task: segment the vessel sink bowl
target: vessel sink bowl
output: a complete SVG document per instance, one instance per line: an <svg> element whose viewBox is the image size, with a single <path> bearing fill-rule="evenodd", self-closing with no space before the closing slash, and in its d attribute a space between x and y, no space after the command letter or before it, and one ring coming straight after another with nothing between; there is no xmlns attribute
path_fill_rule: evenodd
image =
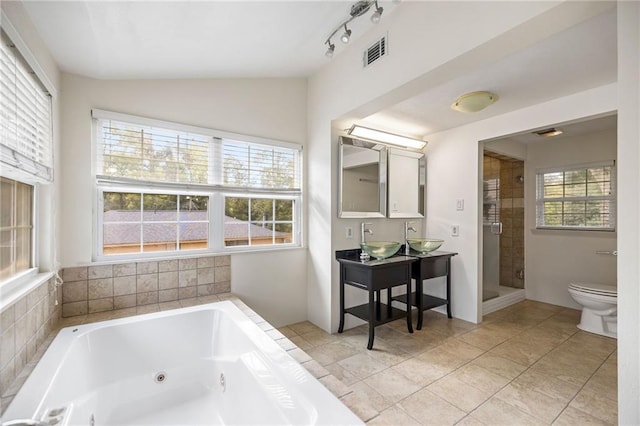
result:
<svg viewBox="0 0 640 426"><path fill-rule="evenodd" d="M369 241L371 242L361 243L360 245L362 250L370 256L375 258L379 260L387 258L392 256L397 253L401 246L401 242L379 241Z"/></svg>
<svg viewBox="0 0 640 426"><path fill-rule="evenodd" d="M442 245L444 241L439 239L421 238L417 238L415 239L408 239L407 242L412 249L421 253L427 253L438 249Z"/></svg>

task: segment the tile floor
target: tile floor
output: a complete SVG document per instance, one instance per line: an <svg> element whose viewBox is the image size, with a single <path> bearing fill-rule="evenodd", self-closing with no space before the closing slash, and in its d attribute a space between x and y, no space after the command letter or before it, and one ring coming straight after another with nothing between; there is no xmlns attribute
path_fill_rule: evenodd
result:
<svg viewBox="0 0 640 426"><path fill-rule="evenodd" d="M579 311L536 302L526 301L486 316L482 324L476 325L431 311L425 312L424 328L410 336L406 331L406 320L399 320L377 328L373 351L366 350L368 331L366 325L337 334L329 334L307 321L276 329L231 294L223 294L61 319L58 327L63 327L230 299L261 328L366 422L372 425L498 425L555 424L560 425L617 424L617 377L616 340L578 331ZM46 343L12 385L1 397L0 410L6 408L48 346ZM52 333L48 339L48 344L56 334Z"/></svg>
<svg viewBox="0 0 640 426"><path fill-rule="evenodd" d="M576 328L579 318L579 311L531 301L525 301L486 316L482 324L476 325L433 312L426 312L424 327L412 335L407 334L405 320L400 320L377 327L373 351L366 350L367 325L331 336L307 321L277 329L288 339L273 337L285 348L293 343L310 356L302 364L364 421L372 425L507 425L552 424L556 425L617 424L617 363L616 340L580 331Z"/></svg>

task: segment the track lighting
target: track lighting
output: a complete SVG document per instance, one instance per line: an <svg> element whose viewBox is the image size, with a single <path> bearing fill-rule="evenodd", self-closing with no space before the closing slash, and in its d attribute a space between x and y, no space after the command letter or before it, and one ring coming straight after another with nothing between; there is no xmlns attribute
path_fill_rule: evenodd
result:
<svg viewBox="0 0 640 426"><path fill-rule="evenodd" d="M329 36L325 42L329 47L325 55L330 58L332 57L335 49L335 45L331 41L334 36L344 27L344 33L340 36L340 40L344 43L349 43L352 31L346 27L351 21L358 17L363 15L370 10L372 6L375 6L375 11L371 17L371 21L376 24L380 21L384 9L378 5L377 0L360 0L352 5L349 14L350 16L337 26Z"/></svg>
<svg viewBox="0 0 640 426"><path fill-rule="evenodd" d="M341 41L346 44L349 42L351 34L351 30L347 28L346 24L344 25L345 31L340 38Z"/></svg>
<svg viewBox="0 0 640 426"><path fill-rule="evenodd" d="M326 57L331 58L333 55L334 54L335 46L336 45L332 44L330 40L327 40L326 42L329 46L325 54Z"/></svg>

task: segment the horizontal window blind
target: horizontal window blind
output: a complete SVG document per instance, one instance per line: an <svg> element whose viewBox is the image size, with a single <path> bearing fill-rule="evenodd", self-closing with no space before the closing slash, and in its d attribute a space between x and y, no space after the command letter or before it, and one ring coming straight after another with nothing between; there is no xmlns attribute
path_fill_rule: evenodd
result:
<svg viewBox="0 0 640 426"><path fill-rule="evenodd" d="M243 141L241 137L231 139L226 135L216 136L214 129L208 132L204 129L200 132L175 130L185 126L167 122L165 126L157 125L158 121L142 118L136 123L136 117L131 116L131 121L114 119L110 117L104 118L99 115L125 115L98 111L97 124L97 149L96 168L99 181L110 180L129 184L133 182L217 186L231 191L244 190L301 192L301 148L296 146Z"/></svg>
<svg viewBox="0 0 640 426"><path fill-rule="evenodd" d="M209 174L209 149L212 138L208 136L130 123L101 118L98 122L98 148L97 169L103 176L121 177L145 181L175 183L194 183L205 184L211 181Z"/></svg>
<svg viewBox="0 0 640 426"><path fill-rule="evenodd" d="M615 168L613 163L606 163L537 173L537 208L536 215L537 227L542 228L588 229L595 230L614 230L616 213L615 178Z"/></svg>
<svg viewBox="0 0 640 426"><path fill-rule="evenodd" d="M291 149L256 144L230 140L223 140L223 157L224 185L233 187L273 189L300 189L299 175L299 151Z"/></svg>
<svg viewBox="0 0 640 426"><path fill-rule="evenodd" d="M33 72L26 64L6 35L2 32L2 41L0 45L0 133L2 138L0 142L0 161L11 169L20 171L40 181L53 181L52 130L52 114L51 98Z"/></svg>

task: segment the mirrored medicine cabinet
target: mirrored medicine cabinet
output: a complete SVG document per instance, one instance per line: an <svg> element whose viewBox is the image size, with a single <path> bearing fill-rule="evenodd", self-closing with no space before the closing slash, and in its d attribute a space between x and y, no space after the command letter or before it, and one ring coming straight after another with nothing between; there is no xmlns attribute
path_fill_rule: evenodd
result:
<svg viewBox="0 0 640 426"><path fill-rule="evenodd" d="M426 161L423 153L414 151L388 147L384 144L347 137L339 137L339 148L338 217L343 218L373 218L378 217L401 218L424 218L424 200Z"/></svg>

